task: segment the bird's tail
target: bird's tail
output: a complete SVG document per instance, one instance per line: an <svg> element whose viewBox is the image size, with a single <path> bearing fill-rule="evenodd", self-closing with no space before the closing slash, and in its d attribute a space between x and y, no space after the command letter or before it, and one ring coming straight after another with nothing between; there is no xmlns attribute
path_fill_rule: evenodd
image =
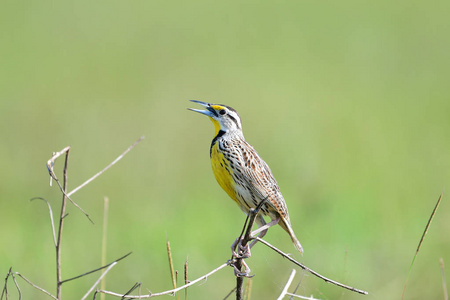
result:
<svg viewBox="0 0 450 300"><path fill-rule="evenodd" d="M287 219L282 218L280 221L279 225L289 234L294 245L297 250L302 254L303 254L303 249L291 226L290 221L291 220Z"/></svg>

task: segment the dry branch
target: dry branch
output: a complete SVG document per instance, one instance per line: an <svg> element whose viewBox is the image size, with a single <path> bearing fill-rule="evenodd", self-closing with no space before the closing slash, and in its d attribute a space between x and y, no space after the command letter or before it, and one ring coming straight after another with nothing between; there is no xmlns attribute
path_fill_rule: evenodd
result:
<svg viewBox="0 0 450 300"><path fill-rule="evenodd" d="M278 253L282 256L298 266L304 270L321 279L328 283L331 283L335 285L346 289L354 292L367 295L368 293L369 292L365 291L352 287L343 284L334 280L328 278L307 267L289 256L289 255L280 250L266 241L258 237L254 238L256 239L273 250Z"/></svg>
<svg viewBox="0 0 450 300"><path fill-rule="evenodd" d="M420 240L417 248L412 260L408 273L404 286L403 291L401 296L401 300L403 300L405 293L410 274L411 274L412 267L414 263L422 244L430 226L433 219L440 204L441 200L443 196L443 193L441 193L430 216L423 233Z"/></svg>
<svg viewBox="0 0 450 300"><path fill-rule="evenodd" d="M139 139L130 146L120 155L103 169L90 178L67 194L68 198L69 197L88 184L94 180L119 161L121 159L131 150L141 141L145 138L142 135Z"/></svg>
<svg viewBox="0 0 450 300"><path fill-rule="evenodd" d="M289 277L287 282L280 295L277 299L277 300L281 300L286 295L291 284L295 276L297 270L293 269L290 276Z"/></svg>
<svg viewBox="0 0 450 300"><path fill-rule="evenodd" d="M113 296L118 297L125 297L125 296L130 299L143 299L160 296L165 295L173 295L177 292L195 284L203 280L205 280L210 276L226 267L231 265L234 261L230 260L225 263L208 273L188 283L175 289L165 291L158 293L150 293L147 295L135 295L121 294L110 291L103 290L99 290L98 293L102 293Z"/></svg>
<svg viewBox="0 0 450 300"><path fill-rule="evenodd" d="M31 282L30 280L25 277L21 274L17 272L14 273L23 279L23 280L33 287L37 289L46 294L52 298L56 300L58 300L59 299L47 291Z"/></svg>

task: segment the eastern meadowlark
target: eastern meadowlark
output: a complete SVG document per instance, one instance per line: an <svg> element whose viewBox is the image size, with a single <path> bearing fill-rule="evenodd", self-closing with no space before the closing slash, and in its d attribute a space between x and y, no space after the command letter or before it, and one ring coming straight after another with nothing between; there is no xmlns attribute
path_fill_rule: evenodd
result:
<svg viewBox="0 0 450 300"><path fill-rule="evenodd" d="M271 222L267 224L260 213L255 221L260 228L254 232L260 232L259 237L263 237L269 227L278 224L289 234L296 249L302 254L303 248L295 235L291 225L286 203L281 193L278 185L269 167L248 142L244 139L240 117L236 110L226 105L207 103L195 100L190 100L205 107L207 110L189 109L209 116L214 125L215 134L210 147L210 156L212 167L216 180L223 189L239 206L247 215L249 210L255 207L267 197L266 203L260 208L263 215L270 217Z"/></svg>

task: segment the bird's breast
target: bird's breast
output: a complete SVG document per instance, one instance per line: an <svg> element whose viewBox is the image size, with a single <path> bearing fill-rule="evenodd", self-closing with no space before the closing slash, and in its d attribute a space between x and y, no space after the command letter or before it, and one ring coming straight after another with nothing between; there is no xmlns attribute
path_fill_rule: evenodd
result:
<svg viewBox="0 0 450 300"><path fill-rule="evenodd" d="M223 153L219 148L219 144L220 143L216 142L211 145L211 163L213 172L217 181L222 188L233 200L237 202L235 191L235 184L233 178L233 170L230 166L230 163Z"/></svg>

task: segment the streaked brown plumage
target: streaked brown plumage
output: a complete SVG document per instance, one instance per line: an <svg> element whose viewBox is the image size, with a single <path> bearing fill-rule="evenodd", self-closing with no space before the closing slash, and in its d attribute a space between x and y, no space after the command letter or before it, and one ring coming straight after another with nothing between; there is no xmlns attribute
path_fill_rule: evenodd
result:
<svg viewBox="0 0 450 300"><path fill-rule="evenodd" d="M238 113L232 108L228 106L217 104L212 104L194 100L190 100L205 107L206 110L189 109L209 116L215 127L215 136L211 143L210 152L211 163L214 174L219 184L238 205L247 214L251 208L255 208L262 200L268 197L268 199L261 209L263 215L270 217L274 224L277 222L290 236L294 245L299 252L303 252L302 246L295 235L291 225L287 207L278 185L268 165L261 158L251 145L245 141L242 131L241 121ZM256 221L259 227L267 224L260 213ZM264 236L268 229L261 231L260 237Z"/></svg>

